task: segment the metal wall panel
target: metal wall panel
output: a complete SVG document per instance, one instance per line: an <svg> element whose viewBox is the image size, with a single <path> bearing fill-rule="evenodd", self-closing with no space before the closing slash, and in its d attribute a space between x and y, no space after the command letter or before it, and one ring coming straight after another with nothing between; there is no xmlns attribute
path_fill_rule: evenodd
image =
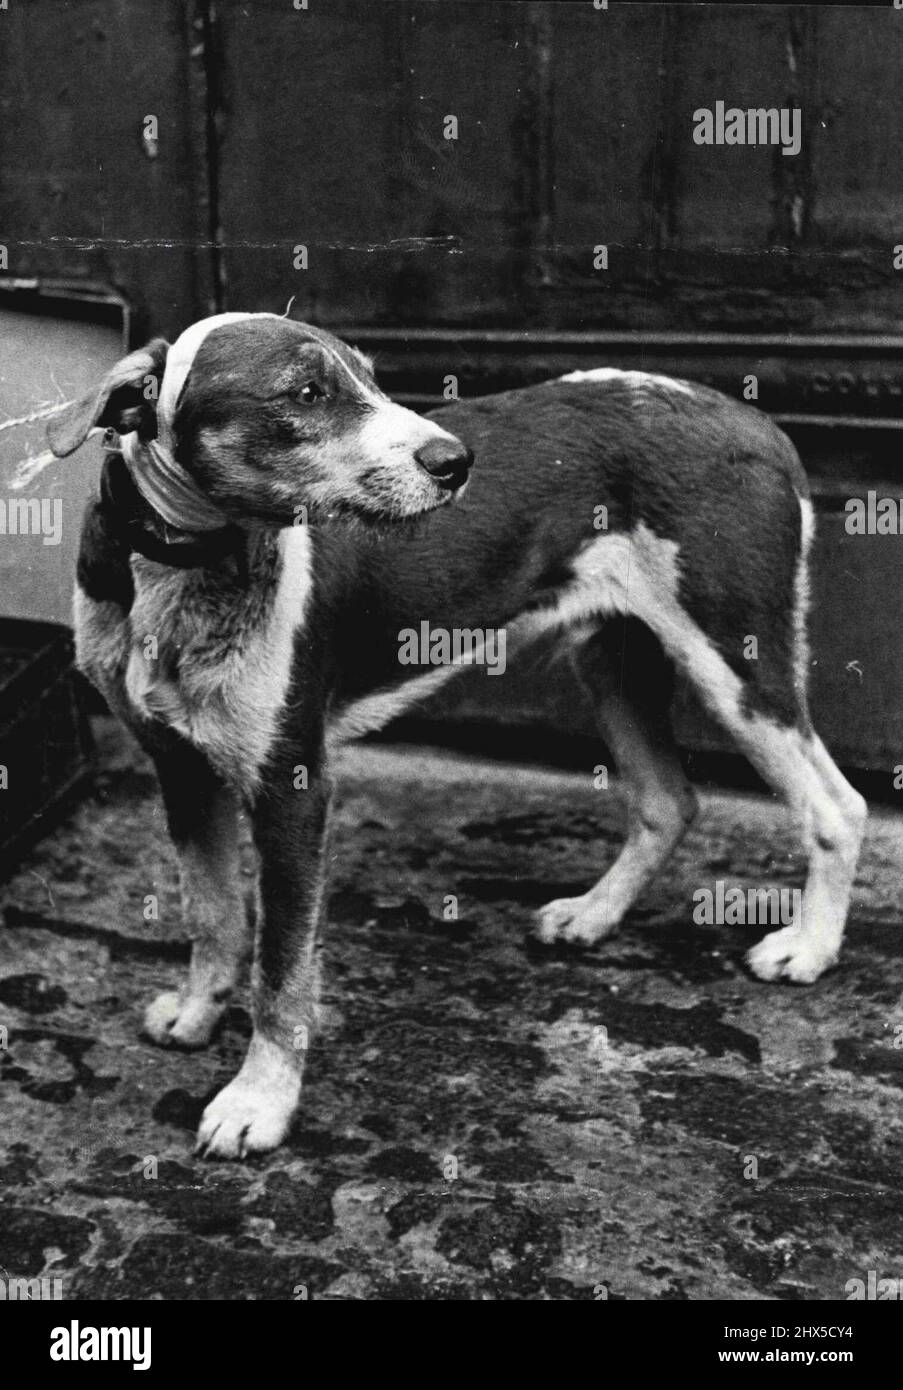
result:
<svg viewBox="0 0 903 1390"><path fill-rule="evenodd" d="M180 0L63 0L31 0L13 4L0 17L3 75L0 84L0 242L8 249L8 275L23 281L46 278L96 283L122 292L132 305L136 332L172 332L206 310L211 301L205 126L193 86L203 84L202 59L190 57L195 31ZM155 146L143 138L145 116L156 115L160 135Z"/></svg>
<svg viewBox="0 0 903 1390"><path fill-rule="evenodd" d="M903 33L893 9L827 9L805 6L620 5L598 12L584 1L384 0L376 7L345 0L304 11L264 1L221 9L217 24L224 75L218 123L227 306L281 306L297 292L297 313L340 324L653 330L894 331L903 320L900 276L893 271L891 250L903 207L897 164L903 114L896 76L903 58ZM744 146L700 147L693 142L693 112L718 100L742 106L799 106L804 116L801 154ZM297 242L308 246L309 269L294 271L290 251ZM593 246L609 246L609 272L593 270ZM442 138L447 114L458 119L458 140Z"/></svg>
<svg viewBox="0 0 903 1390"><path fill-rule="evenodd" d="M69 281L118 290L133 308L134 338L176 330L214 308L292 309L376 349L385 384L414 405L436 401L446 374L457 375L461 394L478 394L595 363L647 367L707 380L737 395L750 372L759 378L759 402L792 432L807 465L823 518L816 564L816 711L828 735L854 764L883 767L903 740L897 691L903 690L903 644L895 637L894 602L903 574L894 538L847 536L840 517L844 499L871 487L899 490L903 389L903 274L893 269L893 245L902 238L903 25L893 7L620 5L601 12L582 0L330 0L299 9L286 0L217 4L212 0L32 0L2 13L4 81L0 94L0 244L9 247L9 282ZM692 113L719 100L742 106L799 106L803 113L803 150L791 159L775 149L696 146ZM562 708L521 701L513 680L501 718L524 714L580 723L571 691ZM160 119L156 146L141 139L147 114ZM712 734L686 716L686 737L703 743ZM608 270L593 269L593 247L608 246ZM458 140L444 139L446 116L458 119ZM307 246L307 270L292 266L298 244Z"/></svg>

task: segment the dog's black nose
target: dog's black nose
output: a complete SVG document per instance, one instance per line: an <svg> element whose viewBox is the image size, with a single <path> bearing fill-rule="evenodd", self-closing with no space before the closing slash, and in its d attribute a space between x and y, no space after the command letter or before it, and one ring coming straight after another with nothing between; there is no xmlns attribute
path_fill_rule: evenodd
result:
<svg viewBox="0 0 903 1390"><path fill-rule="evenodd" d="M473 452L459 440L451 437L436 437L417 450L414 455L415 459L440 486L450 489L455 489L463 485L466 480L473 461Z"/></svg>

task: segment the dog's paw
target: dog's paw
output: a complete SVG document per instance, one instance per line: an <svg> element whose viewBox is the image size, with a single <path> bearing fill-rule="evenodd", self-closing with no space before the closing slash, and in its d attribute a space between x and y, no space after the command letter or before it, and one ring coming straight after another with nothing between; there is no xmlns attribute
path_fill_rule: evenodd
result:
<svg viewBox="0 0 903 1390"><path fill-rule="evenodd" d="M240 1159L251 1153L267 1151L278 1147L286 1135L297 1104L299 1087L290 1090L261 1088L256 1081L240 1074L213 1099L204 1111L199 1128L195 1153L206 1158Z"/></svg>
<svg viewBox="0 0 903 1390"><path fill-rule="evenodd" d="M215 1003L208 998L184 998L175 991L160 994L148 1007L144 1015L143 1030L147 1037L159 1046L192 1049L202 1048L208 1044L214 1029L223 1012L223 1005Z"/></svg>
<svg viewBox="0 0 903 1390"><path fill-rule="evenodd" d="M598 901L593 902L588 894L581 897L554 900L536 912L535 934L540 941L546 944L552 944L557 941L592 945L604 938L614 929L616 922L608 920Z"/></svg>
<svg viewBox="0 0 903 1390"><path fill-rule="evenodd" d="M746 959L750 969L760 979L770 981L782 979L799 984L812 984L829 968L837 962L838 952L801 927L793 925L769 934L748 952Z"/></svg>

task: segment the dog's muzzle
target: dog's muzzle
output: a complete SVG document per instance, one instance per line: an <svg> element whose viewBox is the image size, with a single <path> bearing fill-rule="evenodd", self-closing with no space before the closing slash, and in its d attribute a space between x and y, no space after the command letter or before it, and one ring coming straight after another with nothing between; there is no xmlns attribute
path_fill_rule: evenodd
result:
<svg viewBox="0 0 903 1390"><path fill-rule="evenodd" d="M473 452L459 440L452 437L439 437L431 440L413 453L415 460L439 486L451 490L459 489L467 480L473 461Z"/></svg>

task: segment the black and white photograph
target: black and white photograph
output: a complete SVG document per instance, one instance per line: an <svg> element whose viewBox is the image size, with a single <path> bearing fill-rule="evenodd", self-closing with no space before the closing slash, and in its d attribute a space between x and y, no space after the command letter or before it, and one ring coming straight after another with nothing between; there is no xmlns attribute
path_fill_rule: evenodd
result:
<svg viewBox="0 0 903 1390"><path fill-rule="evenodd" d="M235 1303L239 1338L258 1302L591 1301L593 1328L616 1347L630 1305L645 1305L631 1338L654 1338L673 1305L710 1309L694 1362L864 1366L875 1314L854 1306L903 1296L903 4L608 3L604 0L0 0L0 1325L13 1336L41 1304L28 1364L119 1362L124 1370L163 1369L165 1304ZM314 1311L276 1316L295 1340Z"/></svg>

